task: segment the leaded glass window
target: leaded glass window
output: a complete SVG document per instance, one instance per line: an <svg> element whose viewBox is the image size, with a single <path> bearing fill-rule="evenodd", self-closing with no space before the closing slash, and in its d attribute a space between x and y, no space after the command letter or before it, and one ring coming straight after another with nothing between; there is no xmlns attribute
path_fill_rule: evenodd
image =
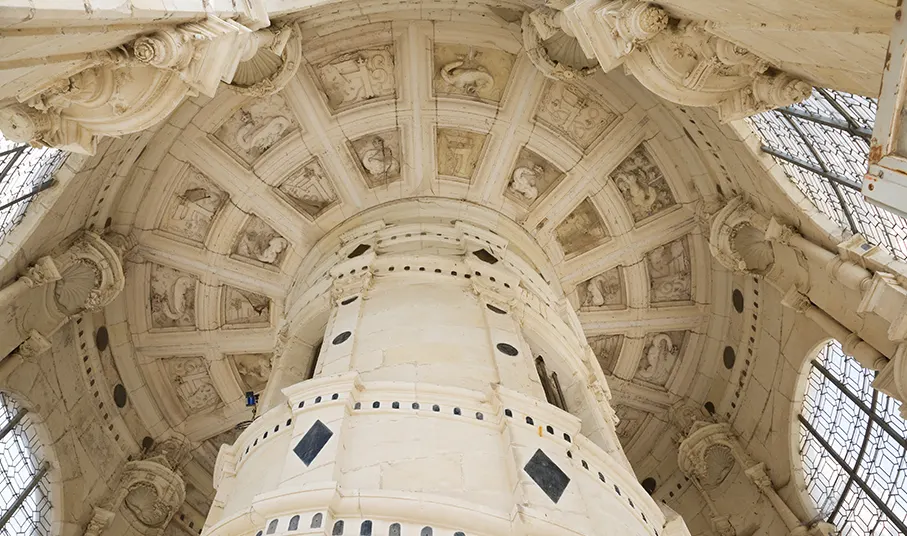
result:
<svg viewBox="0 0 907 536"><path fill-rule="evenodd" d="M13 227L21 221L27 208L36 195L53 184L53 175L62 163L67 153L56 149L34 148L26 144L19 144L6 140L0 133L0 243Z"/></svg>
<svg viewBox="0 0 907 536"><path fill-rule="evenodd" d="M47 472L48 466L44 459L42 446L37 436L35 424L28 418L27 412L5 393L0 392L0 536L45 536L50 534L51 520L51 506Z"/></svg>
<svg viewBox="0 0 907 536"><path fill-rule="evenodd" d="M875 373L864 368L852 358L845 355L839 341L832 341L823 346L813 361L800 416L800 452L807 493L815 503L821 517L836 525L842 536L894 536L907 534L907 441L907 423L897 414L901 403L871 388Z"/></svg>
<svg viewBox="0 0 907 536"><path fill-rule="evenodd" d="M816 88L812 97L801 103L753 116L749 121L762 138L764 151L774 156L791 180L818 209L845 230L863 235L868 242L882 246L900 259L907 259L907 221L901 217L867 202L860 191L862 178L868 168L869 143L876 115L877 103L874 99L832 90Z"/></svg>

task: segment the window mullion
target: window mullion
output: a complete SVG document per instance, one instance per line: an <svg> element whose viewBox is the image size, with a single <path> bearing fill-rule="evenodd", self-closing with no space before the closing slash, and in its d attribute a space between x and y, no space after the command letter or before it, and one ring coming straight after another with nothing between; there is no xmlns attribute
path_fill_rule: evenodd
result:
<svg viewBox="0 0 907 536"><path fill-rule="evenodd" d="M0 518L0 530L4 529L9 521L15 513L22 505L25 500L38 485L49 469L49 463L45 462L39 470L33 476L28 484L19 494L8 510Z"/></svg>

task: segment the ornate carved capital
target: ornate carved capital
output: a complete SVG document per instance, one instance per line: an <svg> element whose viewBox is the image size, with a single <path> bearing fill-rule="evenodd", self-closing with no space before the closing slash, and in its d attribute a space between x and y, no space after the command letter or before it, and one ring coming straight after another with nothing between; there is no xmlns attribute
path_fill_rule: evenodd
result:
<svg viewBox="0 0 907 536"><path fill-rule="evenodd" d="M783 305L792 309L801 314L802 314L814 306L807 295L803 294L797 287L791 287L785 294L781 301Z"/></svg>
<svg viewBox="0 0 907 536"><path fill-rule="evenodd" d="M893 357L881 370L873 382L873 387L886 394L902 402L900 413L902 418L907 419L907 343L901 343L897 348Z"/></svg>
<svg viewBox="0 0 907 536"><path fill-rule="evenodd" d="M29 331L29 335L19 346L15 353L26 359L34 357L50 349L52 345L49 340L36 330L33 329Z"/></svg>
<svg viewBox="0 0 907 536"><path fill-rule="evenodd" d="M93 61L82 71L47 85L29 88L18 95L19 102L0 109L0 129L9 140L93 155L99 136L118 136L147 129L166 117L193 91L213 96L221 82L232 83L235 89L257 95L265 95L278 91L293 75L298 67L301 53L298 32L290 28L253 32L235 21L209 16L206 20L178 25L143 36L114 49L92 53Z"/></svg>
<svg viewBox="0 0 907 536"><path fill-rule="evenodd" d="M710 231L709 246L714 257L727 269L737 272L747 272L766 273L774 263L774 253L770 244L767 240L764 229L768 228L768 223L764 217L756 211L741 197L736 197L728 202L726 206L717 212L713 217Z"/></svg>
<svg viewBox="0 0 907 536"><path fill-rule="evenodd" d="M84 534L84 536L101 536L109 525L113 520L115 516L114 512L102 508L96 507L93 510L93 514Z"/></svg>
<svg viewBox="0 0 907 536"><path fill-rule="evenodd" d="M31 266L30 266L20 278L29 288L33 288L45 285L51 282L59 280L61 277L56 265L51 257L45 256L40 258Z"/></svg>

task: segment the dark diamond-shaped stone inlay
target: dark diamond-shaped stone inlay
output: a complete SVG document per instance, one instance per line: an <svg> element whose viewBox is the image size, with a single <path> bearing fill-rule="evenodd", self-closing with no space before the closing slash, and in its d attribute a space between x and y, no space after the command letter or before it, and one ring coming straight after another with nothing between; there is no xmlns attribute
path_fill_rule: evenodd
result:
<svg viewBox="0 0 907 536"><path fill-rule="evenodd" d="M553 502L557 503L570 481L570 478L539 448L523 468L532 479L549 497Z"/></svg>
<svg viewBox="0 0 907 536"><path fill-rule="evenodd" d="M315 422L297 444L293 451L306 466L310 465L332 436L333 432L319 420Z"/></svg>

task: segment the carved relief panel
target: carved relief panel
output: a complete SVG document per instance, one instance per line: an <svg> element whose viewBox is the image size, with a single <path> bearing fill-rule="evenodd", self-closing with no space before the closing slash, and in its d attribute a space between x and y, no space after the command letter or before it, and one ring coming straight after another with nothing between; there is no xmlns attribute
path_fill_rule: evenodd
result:
<svg viewBox="0 0 907 536"><path fill-rule="evenodd" d="M636 223L665 210L675 204L674 196L663 174L651 158L643 146L639 146L612 172L611 176L622 196L633 218Z"/></svg>
<svg viewBox="0 0 907 536"><path fill-rule="evenodd" d="M633 380L638 380L661 387L665 386L680 357L686 331L678 331L676 332L652 333L647 335L644 350Z"/></svg>
<svg viewBox="0 0 907 536"><path fill-rule="evenodd" d="M438 128L436 145L437 163L437 169L439 177L455 180L471 182L485 143L487 135L466 130L451 128Z"/></svg>
<svg viewBox="0 0 907 536"><path fill-rule="evenodd" d="M687 241L684 237L657 248L646 255L646 262L650 280L650 303L665 303L683 301L690 301L692 296L691 261Z"/></svg>
<svg viewBox="0 0 907 536"><path fill-rule="evenodd" d="M436 43L434 47L434 68L433 87L435 95L474 99L488 102L497 103L501 100L515 60L515 56L501 50L463 45Z"/></svg>
<svg viewBox="0 0 907 536"><path fill-rule="evenodd" d="M605 105L600 98L580 85L557 80L549 80L537 107L535 119L555 132L565 137L584 150L588 149L618 119L618 115Z"/></svg>
<svg viewBox="0 0 907 536"><path fill-rule="evenodd" d="M248 165L252 163L293 130L299 127L283 96L276 94L269 97L252 100L241 108L214 132L213 136L241 161Z"/></svg>
<svg viewBox="0 0 907 536"><path fill-rule="evenodd" d="M252 216L246 223L239 235L238 239L233 248L232 254L248 262L256 262L278 267L286 255L289 246L289 242L258 217Z"/></svg>
<svg viewBox="0 0 907 536"><path fill-rule="evenodd" d="M591 250L608 239L608 234L604 222L590 199L586 198L556 227L555 232L556 238L567 257L575 256Z"/></svg>
<svg viewBox="0 0 907 536"><path fill-rule="evenodd" d="M523 146L519 153L504 195L509 199L528 209L538 201L542 200L545 196L553 190L556 185L564 179L565 174L551 163L536 153Z"/></svg>
<svg viewBox="0 0 907 536"><path fill-rule="evenodd" d="M267 383L272 367L271 361L272 355L263 353L231 355L230 357L243 384L243 387L247 390L258 392L262 391Z"/></svg>
<svg viewBox="0 0 907 536"><path fill-rule="evenodd" d="M232 287L225 285L223 293L223 317L226 325L236 327L266 327L270 325L270 301L268 297L253 292Z"/></svg>
<svg viewBox="0 0 907 536"><path fill-rule="evenodd" d="M183 273L174 269L158 265L152 265L150 279L150 298L151 324L152 328L191 328L195 326L195 308L197 280L195 276Z"/></svg>
<svg viewBox="0 0 907 536"><path fill-rule="evenodd" d="M619 420L616 430L619 439L625 448L641 428L646 418L649 414L642 410L621 404L617 404L612 407Z"/></svg>
<svg viewBox="0 0 907 536"><path fill-rule="evenodd" d="M317 217L334 204L337 198L332 182L324 171L320 162L317 158L313 158L304 164L279 184L276 189L277 195L283 199L295 209L301 213L313 219Z"/></svg>
<svg viewBox="0 0 907 536"><path fill-rule="evenodd" d="M349 143L360 171L369 188L383 186L401 180L401 152L400 135L397 130L393 130L365 136Z"/></svg>
<svg viewBox="0 0 907 536"><path fill-rule="evenodd" d="M623 335L600 335L594 336L588 338L588 342L604 372L607 374L613 373L615 367L623 344Z"/></svg>
<svg viewBox="0 0 907 536"><path fill-rule="evenodd" d="M200 357L185 357L166 359L166 368L169 378L186 412L192 414L212 408L220 404L221 399L212 382L205 358Z"/></svg>
<svg viewBox="0 0 907 536"><path fill-rule="evenodd" d="M396 85L394 56L391 44L341 54L318 64L314 67L317 82L327 98L329 108L335 113L349 109L363 102L383 100L396 96Z"/></svg>
<svg viewBox="0 0 907 536"><path fill-rule="evenodd" d="M580 307L585 309L594 308L613 308L618 307L625 303L625 296L620 268L616 267L579 284L577 289Z"/></svg>
<svg viewBox="0 0 907 536"><path fill-rule="evenodd" d="M227 200L229 196L201 172L194 167L189 166L163 212L163 217L159 227L164 231L199 244L204 242L214 218Z"/></svg>

